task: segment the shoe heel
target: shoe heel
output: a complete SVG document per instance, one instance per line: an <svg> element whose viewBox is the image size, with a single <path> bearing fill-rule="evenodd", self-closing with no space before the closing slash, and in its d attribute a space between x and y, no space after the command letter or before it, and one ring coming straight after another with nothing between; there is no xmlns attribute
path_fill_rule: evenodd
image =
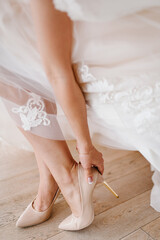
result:
<svg viewBox="0 0 160 240"><path fill-rule="evenodd" d="M109 190L110 190L113 195L117 198L119 198L119 196L109 185L104 179L102 176L103 175L98 174L97 183L98 184L99 183L103 183L104 186Z"/></svg>

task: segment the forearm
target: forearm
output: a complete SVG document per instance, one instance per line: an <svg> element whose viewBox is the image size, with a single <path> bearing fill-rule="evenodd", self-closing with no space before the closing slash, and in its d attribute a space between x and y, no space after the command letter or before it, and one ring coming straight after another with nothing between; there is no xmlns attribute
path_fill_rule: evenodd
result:
<svg viewBox="0 0 160 240"><path fill-rule="evenodd" d="M87 116L86 107L84 97L78 85L75 80L73 73L74 72L67 72L65 78L59 79L56 81L51 81L56 97L64 112L66 116L69 121L72 128L75 134L77 141L78 144L80 148L84 148L86 146L91 145L91 141L88 127Z"/></svg>
<svg viewBox="0 0 160 240"><path fill-rule="evenodd" d="M51 84L53 88L54 93L57 100L61 106L75 134L77 141L79 147L84 151L88 149L91 145L91 141L88 127L85 101L82 93L74 77L71 65L71 57L72 35L72 23L65 13L60 12L55 10L52 4L52 0L45 0L45 5L43 0L31 0L31 6L35 28L37 33L37 41L44 65L46 73Z"/></svg>

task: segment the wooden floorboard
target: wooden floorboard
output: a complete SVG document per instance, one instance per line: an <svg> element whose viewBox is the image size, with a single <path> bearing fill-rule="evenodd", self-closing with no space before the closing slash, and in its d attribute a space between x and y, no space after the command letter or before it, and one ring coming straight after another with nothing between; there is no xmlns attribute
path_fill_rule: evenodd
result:
<svg viewBox="0 0 160 240"><path fill-rule="evenodd" d="M137 196L102 213L96 216L92 225L85 229L81 230L81 232L66 232L64 231L49 239L49 240L70 239L72 238L78 240L82 239L86 240L90 239L97 240L112 240L119 239L136 230L143 225L148 223L152 221L160 215L160 214L152 209L149 205L149 200L150 190Z"/></svg>
<svg viewBox="0 0 160 240"><path fill-rule="evenodd" d="M120 239L122 240L153 240L153 238L152 238L146 233L142 230L140 229L137 230L127 236L123 238Z"/></svg>
<svg viewBox="0 0 160 240"><path fill-rule="evenodd" d="M158 218L152 221L144 226L142 226L142 229L147 233L153 238L156 240L159 240L160 238L160 217L158 217Z"/></svg>
<svg viewBox="0 0 160 240"><path fill-rule="evenodd" d="M138 152L118 150L105 148L101 146L96 146L103 154L105 161L105 169L104 178L120 196L118 200L108 189L106 189L102 184L98 184L94 191L93 200L95 211L95 218L91 226L78 232L68 232L58 229L59 223L70 214L70 210L61 193L54 206L52 216L48 221L33 227L22 229L16 228L15 224L17 219L36 194L39 182L39 175L35 158L33 153L22 150L12 149L8 151L1 152L0 157L1 170L0 181L0 240L29 240L33 239L40 240L76 239L105 240L134 240L132 239L143 240L160 239L160 213L150 207L150 191L153 185L151 179L152 173L150 170L150 166L146 159ZM73 155L74 159L78 161L78 156L75 147L75 141L68 141L68 145Z"/></svg>

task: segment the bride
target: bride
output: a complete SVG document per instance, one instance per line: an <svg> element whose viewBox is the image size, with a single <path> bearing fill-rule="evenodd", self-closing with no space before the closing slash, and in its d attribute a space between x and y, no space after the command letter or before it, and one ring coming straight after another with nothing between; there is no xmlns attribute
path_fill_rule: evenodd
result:
<svg viewBox="0 0 160 240"><path fill-rule="evenodd" d="M102 154L93 146L94 142L104 146L121 149L139 150L150 163L154 173L152 177L154 184L151 194L151 206L160 212L159 201L160 192L158 191L160 164L160 77L160 4L158 0L149 1L145 0L130 2L128 0L112 1L75 0L45 0L45 5L43 0L20 1L8 0L0 3L0 94L9 113L14 120L18 128L32 145L36 158L40 174L40 182L37 196L28 206L17 221L16 225L22 227L34 225L44 221L50 217L51 209L60 191L62 192L73 213L58 226L62 229L69 230L78 230L90 225L94 217L94 213L91 198L96 183L103 180L102 176L104 169L104 160ZM80 164L75 162L66 144L66 139L76 139ZM118 197L114 191L110 189L114 195Z"/></svg>

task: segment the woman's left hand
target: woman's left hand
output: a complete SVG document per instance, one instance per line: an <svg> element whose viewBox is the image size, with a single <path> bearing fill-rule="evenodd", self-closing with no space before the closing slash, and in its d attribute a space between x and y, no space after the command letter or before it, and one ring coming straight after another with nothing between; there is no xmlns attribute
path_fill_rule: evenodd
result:
<svg viewBox="0 0 160 240"><path fill-rule="evenodd" d="M92 145L92 146L89 151L85 152L82 152L77 146L76 148L79 154L79 160L82 165L83 169L84 168L87 181L91 184L93 182L93 178L92 173L93 175L92 167L97 167L100 173L103 174L104 170L104 161L102 153L100 152Z"/></svg>

